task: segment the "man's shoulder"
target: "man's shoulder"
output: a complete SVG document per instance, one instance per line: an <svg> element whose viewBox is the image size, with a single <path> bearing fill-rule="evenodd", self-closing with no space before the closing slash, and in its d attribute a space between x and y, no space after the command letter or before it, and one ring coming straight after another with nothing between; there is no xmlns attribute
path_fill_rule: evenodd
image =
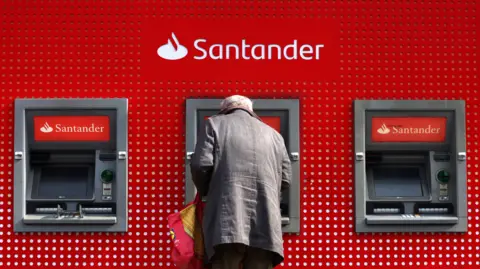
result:
<svg viewBox="0 0 480 269"><path fill-rule="evenodd" d="M209 119L213 122L227 121L229 122L234 121L239 118L237 114L216 114L209 117Z"/></svg>
<svg viewBox="0 0 480 269"><path fill-rule="evenodd" d="M218 121L218 119L223 115L214 114L216 115L209 116L209 117L204 120L206 121L210 121L212 123Z"/></svg>
<svg viewBox="0 0 480 269"><path fill-rule="evenodd" d="M263 126L261 127L273 133L277 136L282 137L280 133L274 128L268 124L262 121L260 121L260 125Z"/></svg>

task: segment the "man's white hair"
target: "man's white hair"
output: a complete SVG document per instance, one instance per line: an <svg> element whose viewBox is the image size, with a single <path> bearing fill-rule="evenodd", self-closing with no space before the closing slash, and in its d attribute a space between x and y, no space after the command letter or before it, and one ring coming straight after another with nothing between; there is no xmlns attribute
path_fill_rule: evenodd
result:
<svg viewBox="0 0 480 269"><path fill-rule="evenodd" d="M221 111L236 107L240 108L244 108L250 111L253 111L253 102L248 98L244 96L238 95L235 95L228 97L223 100L222 101L220 105L221 107Z"/></svg>

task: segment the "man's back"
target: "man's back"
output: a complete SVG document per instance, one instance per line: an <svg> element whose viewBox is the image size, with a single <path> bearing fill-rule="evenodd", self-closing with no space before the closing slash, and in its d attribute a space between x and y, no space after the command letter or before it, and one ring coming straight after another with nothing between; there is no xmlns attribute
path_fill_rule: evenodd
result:
<svg viewBox="0 0 480 269"><path fill-rule="evenodd" d="M283 258L283 244L281 226L280 197L283 179L283 188L290 183L290 163L282 136L272 128L257 119L244 110L234 110L231 114L215 116L209 119L206 124L207 136L214 140L213 158L214 164L208 189L207 201L204 218L204 228L206 249L209 256L213 253L213 247L220 244L239 243L277 253L274 263L279 263ZM202 157L197 155L198 162L202 161ZM200 148L195 152L203 152Z"/></svg>
<svg viewBox="0 0 480 269"><path fill-rule="evenodd" d="M257 179L253 182L262 183L279 188L281 183L281 160L278 156L283 156L284 144L282 136L272 128L253 117L243 110L237 110L230 114L219 116L212 118L212 123L216 130L219 153L216 161L219 168L214 175L220 177L242 176L253 177Z"/></svg>

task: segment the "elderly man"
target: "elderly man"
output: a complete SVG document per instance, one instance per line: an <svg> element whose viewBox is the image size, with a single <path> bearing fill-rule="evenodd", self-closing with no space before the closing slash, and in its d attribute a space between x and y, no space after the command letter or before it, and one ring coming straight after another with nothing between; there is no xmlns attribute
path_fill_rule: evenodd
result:
<svg viewBox="0 0 480 269"><path fill-rule="evenodd" d="M252 101L243 96L235 95L222 100L220 113L208 119L200 132L191 163L191 170L194 183L200 193L207 194L207 201L204 212L203 227L206 253L213 269L265 269L274 267L283 261L283 246L280 205L281 191L289 187L291 179L291 163L282 136L272 128L261 121L252 109Z"/></svg>

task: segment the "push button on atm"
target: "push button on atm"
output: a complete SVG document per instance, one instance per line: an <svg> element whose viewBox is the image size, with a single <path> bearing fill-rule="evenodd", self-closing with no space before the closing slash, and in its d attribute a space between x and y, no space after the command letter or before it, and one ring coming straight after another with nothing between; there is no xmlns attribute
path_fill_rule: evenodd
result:
<svg viewBox="0 0 480 269"><path fill-rule="evenodd" d="M437 174L437 177L438 181L442 182L443 183L447 183L449 181L450 177L449 173L448 172L444 170L440 170Z"/></svg>
<svg viewBox="0 0 480 269"><path fill-rule="evenodd" d="M108 183L112 182L114 178L114 174L113 171L109 170L104 170L101 174L101 179L104 183Z"/></svg>

